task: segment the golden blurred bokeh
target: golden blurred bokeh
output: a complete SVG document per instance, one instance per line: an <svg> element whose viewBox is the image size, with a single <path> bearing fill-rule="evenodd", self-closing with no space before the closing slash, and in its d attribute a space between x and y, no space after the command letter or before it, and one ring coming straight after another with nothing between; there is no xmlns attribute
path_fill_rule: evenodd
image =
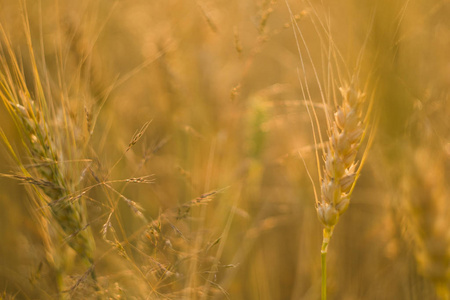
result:
<svg viewBox="0 0 450 300"><path fill-rule="evenodd" d="M339 87L355 81L373 105L364 144L355 161L359 162L367 155L348 208L336 227L328 251L328 299L448 299L450 292L450 145L450 1L377 1L175 0L157 1L135 0L60 1L50 0L1 0L0 5L0 136L0 299L320 299L322 225L316 214L315 188L319 194L323 169L322 151L327 148L327 116L340 98ZM63 217L57 207L58 201L70 201L73 215ZM94 247L92 260L78 240L83 233ZM77 220L77 229L70 233L65 222ZM61 197L48 189L65 190Z"/></svg>

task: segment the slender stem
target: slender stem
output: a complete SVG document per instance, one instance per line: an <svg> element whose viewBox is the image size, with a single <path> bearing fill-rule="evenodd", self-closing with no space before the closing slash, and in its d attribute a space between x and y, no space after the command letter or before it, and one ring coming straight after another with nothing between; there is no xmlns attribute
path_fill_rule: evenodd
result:
<svg viewBox="0 0 450 300"><path fill-rule="evenodd" d="M326 300L327 293L326 280L326 260L327 252L323 252L321 253L322 269L322 283L321 294L321 298L322 300Z"/></svg>
<svg viewBox="0 0 450 300"><path fill-rule="evenodd" d="M334 226L330 227L327 227L323 229L323 240L321 250L321 255L322 277L321 298L321 300L326 300L327 296L327 281L326 262L326 258L328 249L328 245L330 241L333 232Z"/></svg>

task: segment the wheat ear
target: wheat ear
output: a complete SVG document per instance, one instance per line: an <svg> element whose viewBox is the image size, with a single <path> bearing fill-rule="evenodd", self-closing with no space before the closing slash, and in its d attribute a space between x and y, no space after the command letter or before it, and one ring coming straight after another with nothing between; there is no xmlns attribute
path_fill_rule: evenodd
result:
<svg viewBox="0 0 450 300"><path fill-rule="evenodd" d="M19 131L23 144L29 155L29 165L24 165L18 155L13 149L6 136L2 133L2 139L7 146L21 171L21 175L9 176L35 187L34 191L38 192L39 202L33 202L33 210L42 211L45 217L45 209L49 207L53 218L62 230L69 246L92 268L93 263L94 239L86 220L86 212L80 196L76 191L72 174L75 170L67 170L62 162L68 158L77 160L77 143L73 134L76 130L76 126L69 116L64 115L62 119L57 117L58 108L49 101L51 94L45 93L32 46L28 26L26 31L32 76L33 88L29 88L30 84L26 79L20 64L14 53L4 30L0 25L0 37L6 47L7 55L1 48L0 63L0 97ZM65 108L61 107L60 111L65 112ZM60 276L62 270L56 270ZM93 271L91 276L95 277Z"/></svg>
<svg viewBox="0 0 450 300"><path fill-rule="evenodd" d="M406 218L414 252L420 274L428 279L434 284L438 297L443 300L450 300L450 221L448 217L450 212L450 205L448 205L448 199L450 194L446 186L446 179L443 161L446 161L442 154L432 150L427 147L422 147L422 149L418 149L412 159L412 168L403 181L403 204L402 208Z"/></svg>
<svg viewBox="0 0 450 300"><path fill-rule="evenodd" d="M329 141L324 159L325 164L324 169L321 187L321 197L317 204L317 212L319 219L327 229L335 226L340 216L345 212L349 205L352 191L358 176L358 164L356 157L361 144L363 135L365 131L365 126L363 120L362 108L365 98L365 93L357 92L351 87L340 88L343 99L342 104L334 114L334 120L329 131Z"/></svg>
<svg viewBox="0 0 450 300"><path fill-rule="evenodd" d="M322 299L326 300L326 258L329 244L334 228L338 221L340 216L346 211L350 203L351 196L366 156L359 163L356 159L357 155L367 131L368 117L371 108L371 104L366 112L364 109L366 97L365 93L355 89L353 85L347 85L340 88L342 99L341 105L337 107L334 113L334 118L328 122L328 143L326 151L324 154L324 164L323 177L321 180L321 194L320 199L316 199L316 209L319 219L324 226L323 233L323 240L321 250L322 272Z"/></svg>

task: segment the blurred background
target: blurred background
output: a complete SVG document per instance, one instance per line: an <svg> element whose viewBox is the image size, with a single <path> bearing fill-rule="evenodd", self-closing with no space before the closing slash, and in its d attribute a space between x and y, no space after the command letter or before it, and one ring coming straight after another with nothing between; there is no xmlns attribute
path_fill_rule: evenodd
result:
<svg viewBox="0 0 450 300"><path fill-rule="evenodd" d="M27 21L40 76L48 82L51 106L62 110L62 116L55 113L53 118L73 117L79 131L82 166L72 169L67 161L68 176L92 186L86 197L87 220L95 239L94 261L99 288L95 289L82 279L86 271L63 240L55 240L55 246L66 262L64 284L69 290L59 295L42 232L35 221L37 208L31 205L29 185L2 175L0 179L0 299L104 298L109 299L320 299L320 250L323 230L315 211L314 187L320 187L315 151L322 146L315 143L301 82L307 85L325 136L327 132L320 87L330 94L338 94L338 87L358 71L362 89L367 86L368 96L373 98L377 122L370 125L375 137L349 208L336 227L328 255L328 299L438 299L449 295L450 229L449 167L450 149L449 98L450 76L450 1L270 1L266 0L126 1L25 1L1 0L0 23L6 35L0 41L2 70L10 64L6 49L12 49L26 78L33 76L25 25ZM4 104L0 108L0 126L25 165L29 158L19 133ZM3 143L0 149L0 173L11 176L20 170ZM106 223L122 248L101 235ZM339 51L335 58L327 56L330 43ZM150 122L140 138L133 143L133 139L146 122ZM137 179L151 174L151 184Z"/></svg>

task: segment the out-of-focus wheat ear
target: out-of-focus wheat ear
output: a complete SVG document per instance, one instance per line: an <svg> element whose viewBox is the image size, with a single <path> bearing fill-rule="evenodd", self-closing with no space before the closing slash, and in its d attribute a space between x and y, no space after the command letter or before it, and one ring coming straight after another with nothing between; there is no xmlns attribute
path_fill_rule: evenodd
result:
<svg viewBox="0 0 450 300"><path fill-rule="evenodd" d="M412 245L420 274L431 281L434 284L438 298L448 300L450 296L450 222L449 214L450 210L449 200L450 193L446 184L446 176L443 163L444 159L442 153L438 153L430 147L434 142L429 142L427 146L415 150L415 153L408 162L410 166L402 184L403 198L402 209L407 223Z"/></svg>
<svg viewBox="0 0 450 300"><path fill-rule="evenodd" d="M66 130L73 129L75 125L68 121L69 117L63 116L64 126L57 127L59 120L56 115L56 109L48 98L44 91L30 35L30 28L26 14L26 8L24 8L24 17L23 22L28 50L29 62L32 73L31 78L26 82L24 72L15 55L9 40L3 29L0 25L0 38L8 56L2 55L0 83L0 98L7 109L19 132L24 148L29 152L29 159L32 167L24 165L11 146L3 132L2 138L13 157L21 173L14 178L32 186L33 199L39 199L41 202L32 202L33 210L42 211L42 207L49 207L52 215L48 222L61 229L61 233L65 236L67 243L87 265L91 266L93 262L94 239L86 222L86 211L80 198L73 199L70 195L74 193L73 179L61 161L69 153L77 153L75 144L68 138L70 142L65 142ZM66 112L63 106L61 111Z"/></svg>

